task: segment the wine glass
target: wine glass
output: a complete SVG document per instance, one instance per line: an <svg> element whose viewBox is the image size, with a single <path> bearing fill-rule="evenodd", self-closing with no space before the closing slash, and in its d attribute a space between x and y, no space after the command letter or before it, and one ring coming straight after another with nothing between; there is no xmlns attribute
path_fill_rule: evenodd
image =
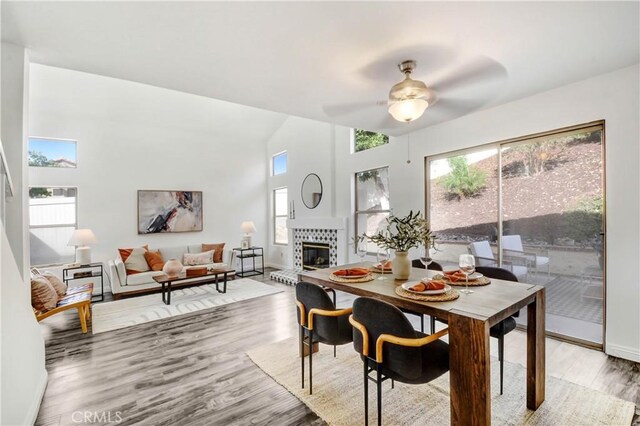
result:
<svg viewBox="0 0 640 426"><path fill-rule="evenodd" d="M460 292L467 294L473 293L473 290L469 290L468 285L468 281L469 275L473 274L475 270L475 259L473 255L467 254L461 254L459 257L459 265L460 269L465 275L466 280L465 283L465 289Z"/></svg>
<svg viewBox="0 0 640 426"><path fill-rule="evenodd" d="M427 246L422 246L419 250L419 259L421 263L425 266L425 269L428 269L428 266L433 262L433 258L431 256L431 248Z"/></svg>
<svg viewBox="0 0 640 426"><path fill-rule="evenodd" d="M366 241L362 240L358 242L356 248L356 253L359 258L360 256L361 262L364 267L364 259L366 255L367 251L367 245Z"/></svg>
<svg viewBox="0 0 640 426"><path fill-rule="evenodd" d="M389 249L385 248L379 248L378 252L377 253L377 259L380 265L382 271L382 275L377 279L381 280L385 280L386 279L384 275L385 265L388 260L389 260L390 256L390 254Z"/></svg>

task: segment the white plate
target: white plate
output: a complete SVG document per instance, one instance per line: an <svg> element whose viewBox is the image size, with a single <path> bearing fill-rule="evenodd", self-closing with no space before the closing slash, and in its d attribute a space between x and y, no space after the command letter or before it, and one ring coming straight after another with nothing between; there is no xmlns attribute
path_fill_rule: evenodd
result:
<svg viewBox="0 0 640 426"><path fill-rule="evenodd" d="M428 290L421 292L411 290L411 287L418 283L411 283L407 282L407 283L402 284L402 288L410 292L415 294L430 295L434 295L446 293L447 291L451 290L451 286L445 284L445 285L444 289L438 290Z"/></svg>

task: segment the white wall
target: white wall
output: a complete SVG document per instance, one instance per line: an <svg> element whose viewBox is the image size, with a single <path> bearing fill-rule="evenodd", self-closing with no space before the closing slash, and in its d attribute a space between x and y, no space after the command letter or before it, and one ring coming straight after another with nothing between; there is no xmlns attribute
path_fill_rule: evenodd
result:
<svg viewBox="0 0 640 426"><path fill-rule="evenodd" d="M273 189L287 186L289 201L294 200L296 219L306 218L335 217L335 192L333 176L334 172L333 166L335 130L336 126L329 124L307 119L289 116L284 123L273 135L269 140L267 146L267 158L270 162L273 155L286 150L288 159L286 174L268 177L268 185L270 202L269 218L273 209ZM303 204L301 197L301 188L303 180L310 173L315 173L320 177L323 187L322 199L316 208L310 209ZM269 222L268 264L275 267L290 268L292 264L292 244L286 246L273 244L273 224Z"/></svg>
<svg viewBox="0 0 640 426"><path fill-rule="evenodd" d="M207 242L226 242L228 248L239 247L241 236L240 223L246 220L253 220L258 230L253 237L254 245L264 245L267 241L267 203L266 178L268 170L264 152L266 141L285 119L283 115L211 99L141 84L79 72L31 64L30 136L77 139L78 168L74 169L29 168L29 182L31 186L78 186L78 213L79 227L93 229L99 244L93 248L93 260L104 260L116 257L117 248L147 244L151 247L192 244ZM137 235L137 193L139 189L203 190L204 231L192 233Z"/></svg>
<svg viewBox="0 0 640 426"><path fill-rule="evenodd" d="M640 139L639 80L640 71L638 65L562 87L415 132L411 136L411 164L407 164L407 137L393 138L389 145L351 155L347 144L336 144L336 185L337 215L349 217L352 226L352 182L355 171L389 164L391 206L400 214L417 209L424 210L424 157L436 154L601 119L605 119L606 143L607 285L607 311L606 352L613 355L640 362L640 282L636 269L628 265L637 265L640 259L639 143Z"/></svg>
<svg viewBox="0 0 640 426"><path fill-rule="evenodd" d="M24 83L28 75L27 56L23 48L2 43L1 106L3 148L7 154L9 169L16 187L16 195L7 205L7 226L11 228L11 241L6 234L4 224L0 225L0 346L1 350L0 375L0 424L7 425L34 424L47 381L44 344L40 329L33 314L30 302L30 286L23 278L27 265L17 264L16 257L21 259L28 250L28 240L21 224L24 218L23 198L25 191L23 144L25 134L23 126L27 120L24 112L26 103Z"/></svg>

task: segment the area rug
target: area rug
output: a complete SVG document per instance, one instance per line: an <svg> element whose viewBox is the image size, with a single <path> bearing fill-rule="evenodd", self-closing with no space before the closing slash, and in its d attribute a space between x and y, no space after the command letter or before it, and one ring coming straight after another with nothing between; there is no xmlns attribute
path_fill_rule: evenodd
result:
<svg viewBox="0 0 640 426"><path fill-rule="evenodd" d="M263 296L283 292L279 288L247 278L227 281L227 293L217 293L215 284L195 286L172 290L171 297L171 305L164 305L160 293L92 305L92 330L93 334L124 328L148 322L198 311Z"/></svg>
<svg viewBox="0 0 640 426"><path fill-rule="evenodd" d="M300 360L297 356L297 338L291 338L286 340L252 350L247 354L256 365L297 397L326 422L332 425L363 425L364 421L362 363L350 344L338 347L337 358L333 358L332 347L320 345L320 352L313 355L313 395L308 395L308 389L301 389ZM535 411L526 409L526 370L518 365L505 362L504 394L499 396L499 365L496 360L491 367L492 425L630 425L635 409L635 404L563 380L547 376L545 402ZM394 425L441 425L450 423L449 374L445 374L431 383L423 385L406 385L398 382L392 390L388 381L383 384L383 424ZM375 385L371 384L369 388L369 424L377 423Z"/></svg>

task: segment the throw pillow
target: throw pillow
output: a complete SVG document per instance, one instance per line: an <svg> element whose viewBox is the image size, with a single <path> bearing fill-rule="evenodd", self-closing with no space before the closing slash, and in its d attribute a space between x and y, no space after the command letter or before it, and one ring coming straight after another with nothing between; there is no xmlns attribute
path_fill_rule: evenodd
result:
<svg viewBox="0 0 640 426"><path fill-rule="evenodd" d="M65 296L67 291L67 284L65 283L53 273L46 270L42 275L47 279L52 286L56 292L58 297L60 298Z"/></svg>
<svg viewBox="0 0 640 426"><path fill-rule="evenodd" d="M226 243L218 243L214 244L202 244L202 251L205 252L212 250L214 250L214 257L213 262L216 263L222 263L223 261L223 252L225 244Z"/></svg>
<svg viewBox="0 0 640 426"><path fill-rule="evenodd" d="M184 253L184 265L189 266L201 265L205 265L213 263L214 255L214 250L204 252L200 253Z"/></svg>
<svg viewBox="0 0 640 426"><path fill-rule="evenodd" d="M145 246L136 248L132 248L118 249L123 262L124 262L127 275L130 275L143 272L146 272L150 270L149 266L145 258L144 253L149 250L146 244Z"/></svg>
<svg viewBox="0 0 640 426"><path fill-rule="evenodd" d="M31 296L33 308L40 312L45 312L55 308L58 300L58 296L55 290L49 281L45 277L40 275L31 279Z"/></svg>
<svg viewBox="0 0 640 426"><path fill-rule="evenodd" d="M145 259L149 267L154 271L161 271L165 263L159 251L154 252L150 251L146 251L144 254Z"/></svg>

